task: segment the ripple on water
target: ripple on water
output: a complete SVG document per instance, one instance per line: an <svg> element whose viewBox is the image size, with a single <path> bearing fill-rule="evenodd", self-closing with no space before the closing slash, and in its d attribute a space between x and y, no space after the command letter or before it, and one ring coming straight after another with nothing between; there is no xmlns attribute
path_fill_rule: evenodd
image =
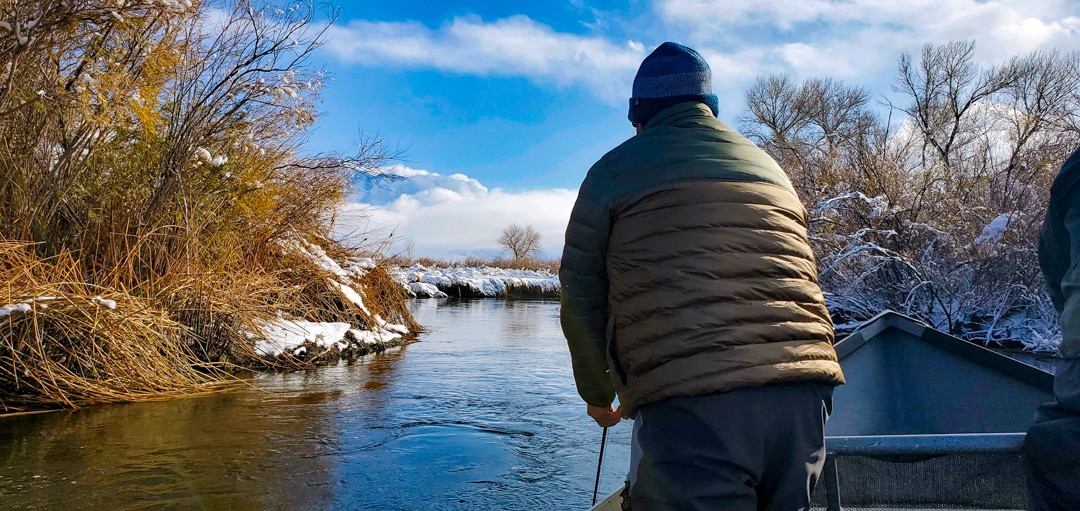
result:
<svg viewBox="0 0 1080 511"><path fill-rule="evenodd" d="M255 375L252 388L207 398L113 406L6 420L0 430L0 501L5 509L137 509L141 507L195 509L346 509L369 510L430 509L584 509L591 498L601 431L589 420L573 386L568 354L557 320L558 302L513 302L484 300L421 308L416 318L430 330L417 343L345 365L303 373ZM621 485L628 462L629 424L610 429L600 492L609 492Z"/></svg>

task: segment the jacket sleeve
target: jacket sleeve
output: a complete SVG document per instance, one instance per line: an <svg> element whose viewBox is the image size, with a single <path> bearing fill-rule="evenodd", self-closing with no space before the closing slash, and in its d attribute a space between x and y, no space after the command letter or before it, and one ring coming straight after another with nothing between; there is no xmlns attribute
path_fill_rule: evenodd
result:
<svg viewBox="0 0 1080 511"><path fill-rule="evenodd" d="M1071 250L1072 241L1066 226L1066 216L1072 208L1071 202L1076 199L1076 185L1080 178L1080 148L1065 161L1051 188L1049 201L1039 240L1038 255L1040 266L1047 285L1047 291L1057 311L1061 313L1065 304L1065 298L1062 287L1062 282L1071 266L1075 252Z"/></svg>
<svg viewBox="0 0 1080 511"><path fill-rule="evenodd" d="M1066 161L1052 188L1050 203L1040 238L1039 257L1049 294L1060 315L1062 338L1059 351L1063 358L1080 358L1080 149Z"/></svg>
<svg viewBox="0 0 1080 511"><path fill-rule="evenodd" d="M605 333L608 314L608 281L606 267L606 257L610 227L610 179L599 162L590 170L582 184L568 224L559 274L561 289L561 325L569 347L577 389L582 399L591 405L604 407L612 403L615 393L607 374L606 341Z"/></svg>
<svg viewBox="0 0 1080 511"><path fill-rule="evenodd" d="M1070 206L1065 215L1064 223L1068 236L1069 249L1068 267L1060 282L1060 295L1063 300L1060 320L1062 335L1062 339L1059 349L1061 357L1069 359L1080 358L1080 201L1080 189L1076 189L1070 198L1075 206Z"/></svg>

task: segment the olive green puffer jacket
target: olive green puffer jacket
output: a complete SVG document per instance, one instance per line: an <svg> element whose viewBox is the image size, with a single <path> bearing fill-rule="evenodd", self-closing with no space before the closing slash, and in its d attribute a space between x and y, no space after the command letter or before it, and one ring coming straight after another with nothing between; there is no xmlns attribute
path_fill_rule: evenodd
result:
<svg viewBox="0 0 1080 511"><path fill-rule="evenodd" d="M687 102L664 109L650 121L642 132L608 153L590 169L582 185L568 225L560 275L562 287L561 323L569 345L579 392L587 403L606 407L617 392L625 413L631 415L641 406L670 397L708 394L771 383L809 381L840 385L844 380L833 346L833 327L817 281L816 263L807 239L806 212L782 169L763 151L715 118L704 104Z"/></svg>

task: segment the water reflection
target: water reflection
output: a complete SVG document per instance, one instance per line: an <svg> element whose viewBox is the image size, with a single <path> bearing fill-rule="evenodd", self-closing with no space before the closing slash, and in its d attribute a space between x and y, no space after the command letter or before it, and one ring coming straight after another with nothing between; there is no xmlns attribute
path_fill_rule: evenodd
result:
<svg viewBox="0 0 1080 511"><path fill-rule="evenodd" d="M433 299L414 302L414 314L429 330L418 343L355 363L306 373L257 375L252 388L208 398L113 406L0 420L0 499L6 509L114 509L167 508L240 509L584 509L591 496L600 431L587 417L573 387L569 358L558 324L558 302L482 300L437 304ZM629 424L612 429L601 490L618 487L627 466Z"/></svg>
<svg viewBox="0 0 1080 511"><path fill-rule="evenodd" d="M244 392L207 398L132 405L105 406L74 412L60 412L5 421L0 437L0 496L13 508L60 509L159 508L298 509L306 502L332 499L333 492L332 465L322 458L296 455L324 451L336 443L336 428L331 421L338 396L333 392L298 393ZM259 488L258 493L243 490L251 487Z"/></svg>
<svg viewBox="0 0 1080 511"><path fill-rule="evenodd" d="M1055 373L1060 359L1050 353L1037 353L1027 352L1016 349L1001 349L999 350L994 350L1009 357L1047 372L1051 373Z"/></svg>
<svg viewBox="0 0 1080 511"><path fill-rule="evenodd" d="M506 302L502 314L497 315L501 320L500 330L502 339L508 342L528 341L533 339L536 332L551 325L553 321L557 324L558 320L557 314L549 314L547 310L538 310L534 307L529 306L527 302L511 302Z"/></svg>

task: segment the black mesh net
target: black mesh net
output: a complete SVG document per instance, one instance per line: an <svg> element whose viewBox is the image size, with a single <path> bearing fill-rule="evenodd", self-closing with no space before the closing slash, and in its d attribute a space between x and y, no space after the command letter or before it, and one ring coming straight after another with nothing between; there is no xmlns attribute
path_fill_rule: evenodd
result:
<svg viewBox="0 0 1080 511"><path fill-rule="evenodd" d="M871 510L944 509L1019 510L1026 509L1026 489L1020 453L996 453L992 454L953 454L937 456L863 456L844 455L837 457L840 502L845 511ZM827 510L827 486L824 476L813 493L813 510Z"/></svg>

